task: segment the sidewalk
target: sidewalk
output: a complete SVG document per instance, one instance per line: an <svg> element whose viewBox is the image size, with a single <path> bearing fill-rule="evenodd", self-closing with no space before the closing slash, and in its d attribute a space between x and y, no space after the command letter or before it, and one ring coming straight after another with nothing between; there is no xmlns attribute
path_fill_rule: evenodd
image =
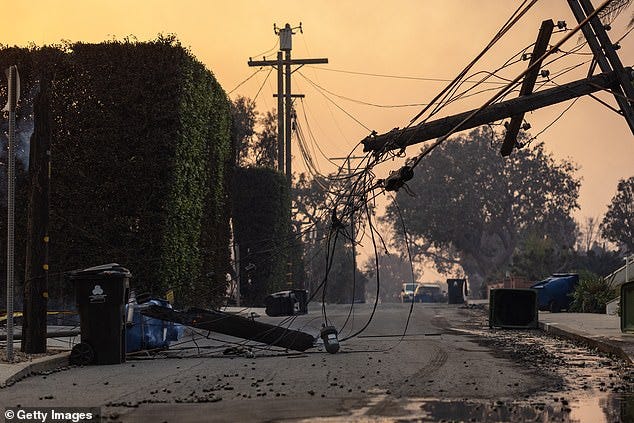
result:
<svg viewBox="0 0 634 423"><path fill-rule="evenodd" d="M628 334L620 332L620 317L615 315L583 313L559 313L539 312L539 324L541 329L549 333L567 338L575 341L584 343L601 351L615 355L629 363L634 365L634 334Z"/></svg>
<svg viewBox="0 0 634 423"><path fill-rule="evenodd" d="M64 337L47 338L47 349L50 351L57 351L57 353L41 357L34 358L28 361L17 362L13 363L0 363L0 388L10 385L32 374L50 371L69 365L69 357L72 346L79 341L79 336L64 336ZM49 332L54 333L62 333L62 329L70 332L67 327L49 326ZM15 355L19 354L21 346L21 342L17 339L14 343L14 351ZM6 343L3 341L0 347L4 356L6 350ZM0 337L6 340L6 332L0 329ZM20 333L21 329L17 325L15 333Z"/></svg>

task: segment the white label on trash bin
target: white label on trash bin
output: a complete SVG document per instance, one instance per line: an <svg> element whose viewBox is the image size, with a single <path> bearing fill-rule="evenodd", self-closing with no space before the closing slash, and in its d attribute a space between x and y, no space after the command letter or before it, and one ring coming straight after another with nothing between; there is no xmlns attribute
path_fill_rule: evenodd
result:
<svg viewBox="0 0 634 423"><path fill-rule="evenodd" d="M101 303L105 302L106 295L100 285L95 285L95 286L92 291L92 295L89 296L90 302L93 303Z"/></svg>

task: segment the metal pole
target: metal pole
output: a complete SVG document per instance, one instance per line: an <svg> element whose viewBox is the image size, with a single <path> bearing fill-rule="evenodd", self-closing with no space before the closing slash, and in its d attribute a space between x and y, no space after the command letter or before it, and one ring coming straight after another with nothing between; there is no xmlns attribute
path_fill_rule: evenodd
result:
<svg viewBox="0 0 634 423"><path fill-rule="evenodd" d="M235 253L235 258L236 280L236 303L237 307L241 307L241 285L240 280L241 276L240 267L241 267L240 260L240 250L238 242L234 243Z"/></svg>
<svg viewBox="0 0 634 423"><path fill-rule="evenodd" d="M8 73L8 99L9 121L8 146L8 179L7 202L7 326L6 357L8 362L13 362L14 322L13 316L14 312L14 230L15 208L15 125L17 98L17 66L10 66Z"/></svg>
<svg viewBox="0 0 634 423"><path fill-rule="evenodd" d="M284 150L285 146L284 141L284 108L283 87L284 83L283 76L283 52L278 50L277 56L278 86L277 96L278 104L278 131L277 135L278 147L278 164L277 168L280 173L284 172Z"/></svg>

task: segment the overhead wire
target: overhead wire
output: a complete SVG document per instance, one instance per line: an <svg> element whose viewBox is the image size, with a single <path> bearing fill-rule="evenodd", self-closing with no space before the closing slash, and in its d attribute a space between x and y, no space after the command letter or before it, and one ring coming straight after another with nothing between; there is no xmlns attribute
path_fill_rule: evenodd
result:
<svg viewBox="0 0 634 423"><path fill-rule="evenodd" d="M530 8L536 4L538 0L533 0L527 5L528 0L524 0L493 38L477 56L455 77L453 81L442 90L426 107L412 118L407 126L410 126L417 120L448 91L465 76L474 65L500 40L524 15Z"/></svg>
<svg viewBox="0 0 634 423"><path fill-rule="evenodd" d="M337 95L325 89L312 81L300 72L300 75L310 83L330 102L336 106L354 120L362 126L369 131L370 129L344 110L325 94L324 91L332 95L337 96ZM493 102L498 100L513 90L513 86L517 84L517 82L521 76L510 82L501 90L486 103L481 107L485 107ZM298 132L298 138L301 137L302 139L303 147L300 147L305 155L307 159L312 160L306 144L306 139L305 135L302 130L300 124ZM514 18L507 21L507 25L510 21L512 24L503 32L497 34L501 37L518 20L537 0L535 0L528 5L522 12L515 12L520 14ZM321 285L323 286L322 295L322 300L325 299L325 295L327 282L327 274L332 264L332 257L328 257L328 256L333 254L327 254L327 257L326 275ZM361 192L367 194L372 189L376 187L372 184L369 184L365 183L365 184L354 185L352 189L354 190L360 187L364 190ZM344 203L344 210L347 209L354 209L356 206L354 202L350 204L350 200L352 197L351 193L348 197L348 202ZM348 337L343 338L341 341L345 341L358 334L366 328L374 313L374 308L373 311L368 322L360 331ZM328 323L328 320L325 308L325 301L322 301L322 311L325 323ZM376 245L374 236L376 231L371 227L370 233L372 238L376 254ZM444 98L448 99L446 100L456 101L457 99L453 94L449 94L449 96ZM334 254L334 246L336 246L336 239L338 235L339 231L335 231L335 240L332 251ZM368 212L368 205L367 196L364 196L365 200L366 212ZM418 164L418 163L423 156L419 155L414 165ZM367 173L371 168L370 163L369 163L365 170ZM455 130L443 137L445 139L452 134ZM564 44L562 43L568 38L564 38L558 45ZM562 114L566 112L572 106L573 102ZM410 124L418 118L421 115L419 114L416 118L411 121ZM379 284L377 281L377 300L378 298L378 288ZM368 213L368 221L371 222L371 218ZM457 78L453 81L460 81L461 78ZM524 0L524 2L520 8L528 2ZM464 91L460 96L467 95ZM497 41L494 37L493 45ZM568 52L563 52L568 54L572 54L574 53ZM453 87L458 86L458 87L462 84L457 84ZM431 150L427 148L427 154ZM488 49L486 47L482 54ZM485 81L481 81L480 83L485 83ZM443 104L448 104L448 102L444 102ZM330 240L327 244L330 245ZM318 291L316 290L313 295ZM555 49L555 46L551 51ZM576 66L572 68L571 69L576 68ZM318 170L317 168L312 170ZM489 77L492 75L490 73ZM454 89L454 94L456 91ZM342 199L340 197L339 201ZM330 250L330 247L327 249ZM408 321L409 323L409 316ZM336 211L336 205L335 208ZM376 303L375 306L376 309Z"/></svg>
<svg viewBox="0 0 634 423"><path fill-rule="evenodd" d="M465 121L472 118L479 111L513 91L521 78L536 66L529 66L527 70L509 82L482 106L467 117ZM535 2L532 2L522 10L520 10L527 2L525 1L514 15L509 20L488 46L483 50L483 54L503 35L518 21ZM455 95L451 94L451 89L456 93L455 86L460 86L459 82L467 72L462 72L448 87L429 104L432 104L444 97L446 101L439 103L441 105L450 100L455 101ZM426 155L436 146L443 142L459 127L465 122L463 122L455 127L447 134L437 140L425 149L410 162L410 166L415 167L425 155ZM576 33L584 22L583 22L552 47L549 51L536 61L536 63L542 62L544 58L553 53L575 33ZM410 125L422 115L427 110L424 110L410 121ZM561 72L563 74L577 67L577 64ZM375 154L379 158L388 151L382 151ZM608 3L606 2L596 11L598 11ZM564 54L571 54L571 52L564 52ZM346 337L340 341L350 339ZM373 238L375 232L371 231ZM481 58L480 54L476 59ZM466 69L471 67L468 65ZM465 93L460 94L465 96Z"/></svg>
<svg viewBox="0 0 634 423"><path fill-rule="evenodd" d="M310 65L306 65L306 67L317 69L323 71L330 72L334 72L355 75L375 77L398 79L409 80L417 80L431 82L451 82L451 79L441 78L422 77L408 76L404 76L384 74L356 71L329 68L322 68ZM487 84L504 85L500 82L488 81ZM479 83L476 81L467 80L464 82L471 83Z"/></svg>
<svg viewBox="0 0 634 423"><path fill-rule="evenodd" d="M369 132L371 132L371 129L354 116L344 109L333 100L319 87L311 80L305 76L301 71L296 72L301 76L314 87L315 87L318 92L331 103L358 124Z"/></svg>
<svg viewBox="0 0 634 423"><path fill-rule="evenodd" d="M265 78L253 99L254 103L269 77L272 72L272 68L270 68Z"/></svg>
<svg viewBox="0 0 634 423"><path fill-rule="evenodd" d="M249 57L257 57L264 56L268 53L276 49L279 44L279 38L276 38L276 40L273 46L269 49L261 53L251 56Z"/></svg>
<svg viewBox="0 0 634 423"><path fill-rule="evenodd" d="M444 135L435 141L411 161L411 167L414 168L419 164L423 157L427 155L434 149L445 141L463 125L477 114L483 110L514 87L527 73L531 71L547 57L557 51L559 47L565 43L569 39L584 25L598 13L609 4L610 0L605 0L603 4L588 16L574 29L567 33L564 37L545 53L523 72L521 73L508 84L476 110L471 113Z"/></svg>
<svg viewBox="0 0 634 423"><path fill-rule="evenodd" d="M229 95L230 95L247 82L256 75L264 69L261 67L257 69L253 72L253 73L231 90L226 94Z"/></svg>

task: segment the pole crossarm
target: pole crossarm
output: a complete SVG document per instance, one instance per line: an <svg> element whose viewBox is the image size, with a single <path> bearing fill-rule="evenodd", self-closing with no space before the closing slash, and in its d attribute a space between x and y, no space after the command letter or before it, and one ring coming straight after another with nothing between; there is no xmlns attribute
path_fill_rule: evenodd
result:
<svg viewBox="0 0 634 423"><path fill-rule="evenodd" d="M282 60L282 65L294 65L317 64L328 64L328 58L313 58L311 59L300 59ZM249 60L247 65L251 67L266 66L277 66L279 61L275 60L267 60L257 61Z"/></svg>
<svg viewBox="0 0 634 423"><path fill-rule="evenodd" d="M378 135L371 135L362 140L364 151L371 151L375 152L399 149L446 135L458 125L457 131L469 129L485 124L507 118L603 90L613 89L620 86L615 72L607 72L537 92L532 94L493 104L482 110L476 109L421 124L401 130L396 128L387 133ZM625 68L626 72L632 81L632 68ZM460 123L473 114L471 118L460 125Z"/></svg>
<svg viewBox="0 0 634 423"><path fill-rule="evenodd" d="M530 60L529 65L530 71L524 77L520 91L519 96L525 96L532 93L536 81L538 76L542 61L535 65L536 62L546 53L550 39L554 29L554 23L551 19L542 22L534 48ZM524 118L524 113L513 116L508 124L504 140L499 153L503 156L509 156L517 143L517 137Z"/></svg>

